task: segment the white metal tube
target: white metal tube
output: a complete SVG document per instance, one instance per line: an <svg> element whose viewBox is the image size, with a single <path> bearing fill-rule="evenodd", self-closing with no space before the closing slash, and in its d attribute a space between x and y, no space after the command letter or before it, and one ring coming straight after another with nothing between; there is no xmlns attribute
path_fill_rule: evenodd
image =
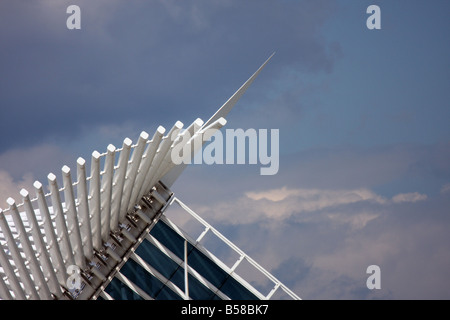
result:
<svg viewBox="0 0 450 320"><path fill-rule="evenodd" d="M184 245L184 273L185 291L185 300L189 300L189 293L188 274L188 244L187 240L185 240Z"/></svg>
<svg viewBox="0 0 450 320"><path fill-rule="evenodd" d="M265 298L266 300L270 300L270 299L273 295L278 289L280 287L280 283L276 283L274 287L268 294Z"/></svg>
<svg viewBox="0 0 450 320"><path fill-rule="evenodd" d="M139 199L145 194L149 192L154 185L161 177L159 169L166 155L169 151L173 143L172 137L177 133L178 135L184 124L178 120L169 132L166 137L161 143L159 148L154 158L150 168L146 176L145 181L140 191L140 195Z"/></svg>
<svg viewBox="0 0 450 320"><path fill-rule="evenodd" d="M110 144L107 148L107 153L105 161L104 170L104 174L102 178L102 183L101 206L101 215L102 219L101 224L101 231L103 242L107 241L109 237L110 229L111 202L112 198L112 187L114 170L115 152L116 149L114 145Z"/></svg>
<svg viewBox="0 0 450 320"><path fill-rule="evenodd" d="M178 136L173 142L172 147L171 145L171 150L176 147L180 150L187 144L194 135L196 135L201 128L203 124L203 120L197 118L187 129L180 134ZM160 168L161 172L165 173L169 171L174 165L172 159L172 151L167 153Z"/></svg>
<svg viewBox="0 0 450 320"><path fill-rule="evenodd" d="M231 272L232 271L234 272L236 269L245 258L244 254L243 256L242 254L239 258L234 264L231 268Z"/></svg>
<svg viewBox="0 0 450 320"><path fill-rule="evenodd" d="M31 299L39 300L39 296L38 293L30 276L29 270L26 268L25 263L20 253L17 243L3 214L0 217L0 227L5 237L8 244L8 248L12 257L14 261L15 266L19 269L20 279L25 288L25 292L29 295ZM16 214L15 209L11 207L12 215Z"/></svg>
<svg viewBox="0 0 450 320"><path fill-rule="evenodd" d="M138 174L135 182L133 188L128 209L128 211L132 209L135 204L137 204L142 196L140 196L140 191L143 186L145 179L146 175L150 168L158 148L165 132L165 127L159 126L155 132L151 141L149 142L138 170Z"/></svg>
<svg viewBox="0 0 450 320"><path fill-rule="evenodd" d="M204 144L219 130L226 125L227 122L225 118L219 118L208 126L203 128L196 133L191 139L188 143L191 148L191 155L193 161L197 152L201 151Z"/></svg>
<svg viewBox="0 0 450 320"><path fill-rule="evenodd" d="M8 259L1 245L0 246L0 263L6 275L14 293L14 296L18 299L22 300L27 299L20 285ZM4 287L0 287L0 298L9 300L13 298L11 295L9 290L3 280L3 277L0 277L3 285L4 283Z"/></svg>
<svg viewBox="0 0 450 320"><path fill-rule="evenodd" d="M83 253L83 249L79 222L72 183L71 172L70 168L67 166L63 166L62 171L64 190L65 205L67 217L68 226L70 242L71 242L74 253L76 265L77 265L84 270L86 265L85 260Z"/></svg>
<svg viewBox="0 0 450 320"><path fill-rule="evenodd" d="M38 181L36 181L33 186L35 187L36 191L37 200L39 208L43 221L45 233L47 244L49 247L52 260L53 264L57 271L57 276L60 284L64 284L68 277L64 263L60 247L59 246L48 207L43 190L42 184Z"/></svg>
<svg viewBox="0 0 450 320"><path fill-rule="evenodd" d="M116 170L114 175L113 190L111 212L111 216L110 227L112 230L116 230L118 226L119 221L121 221L125 215L125 213L120 212L121 202L127 169L128 163L132 142L129 138L125 138L123 142L123 147L119 157L118 166Z"/></svg>
<svg viewBox="0 0 450 320"><path fill-rule="evenodd" d="M12 300L13 298L4 280L3 281L3 276L0 275L0 301L1 299L6 300ZM1 251L3 252L3 250L1 247L0 250Z"/></svg>
<svg viewBox="0 0 450 320"><path fill-rule="evenodd" d="M208 232L210 229L209 227L205 227L204 231L202 232L196 240L196 243L199 243Z"/></svg>
<svg viewBox="0 0 450 320"><path fill-rule="evenodd" d="M35 256L39 258L39 262L42 268L44 275L48 280L49 290L53 293L58 296L61 294L61 288L59 285L54 268L50 260L44 239L42 234L33 208L31 202L28 191L23 189L19 192L23 198L24 205L26 214L31 227L31 231L35 247L36 247ZM50 293L44 288L45 294L48 294L47 298L50 299L51 298ZM45 283L46 280L42 279ZM46 283L45 287L48 285Z"/></svg>
<svg viewBox="0 0 450 320"><path fill-rule="evenodd" d="M0 263L8 279L10 286L13 291L15 299L19 299L22 300L26 299L25 293L18 280L18 279L6 254L4 251L3 247L0 243ZM5 218L2 210L0 208L0 227L4 233L3 227L2 225Z"/></svg>
<svg viewBox="0 0 450 320"><path fill-rule="evenodd" d="M133 151L131 159L131 165L128 166L121 205L120 210L121 214L125 214L129 211L131 194L135 184L136 177L140 164L142 160L142 156L145 150L146 144L149 137L148 133L143 131L140 135L139 139L136 146Z"/></svg>
<svg viewBox="0 0 450 320"><path fill-rule="evenodd" d="M192 136L190 140L187 145L180 150L186 149L190 154L185 157L190 156L191 160L195 160L194 156L208 139L209 139L211 135L226 124L226 120L223 118L219 118L213 122L211 122L207 125L203 125L202 129ZM171 187L189 164L182 162L181 164L175 165L172 160L164 169L162 172L160 179L166 186ZM176 148L179 150L181 148Z"/></svg>
<svg viewBox="0 0 450 320"><path fill-rule="evenodd" d="M92 152L91 169L91 175L89 187L89 208L91 215L91 222L93 241L93 247L98 250L102 249L101 230L101 210L100 191L101 193L100 184L100 153L96 151Z"/></svg>
<svg viewBox="0 0 450 320"><path fill-rule="evenodd" d="M186 133L191 137L197 132L200 130L204 123L204 122L202 119L198 118L186 129Z"/></svg>
<svg viewBox="0 0 450 320"><path fill-rule="evenodd" d="M28 261L28 265L31 270L35 284L39 287L39 297L45 299L51 299L51 294L44 276L40 268L40 264L36 257L36 253L33 249L30 242L29 235L25 228L20 214L14 199L8 197L7 202L10 206L12 213L13 220L17 231L22 248ZM22 197L25 193L28 195L27 191L22 189L21 193ZM38 239L33 239L35 244L38 242ZM34 210L30 208L33 212L34 215Z"/></svg>
<svg viewBox="0 0 450 320"><path fill-rule="evenodd" d="M53 211L55 216L57 235L61 242L60 248L62 247L64 251L62 252L64 260L66 261L64 268L64 272L67 276L67 267L70 265L74 265L75 261L72 248L70 241L63 210L62 203L57 182L56 177L52 172L48 176L49 185L51 193L52 205Z"/></svg>
<svg viewBox="0 0 450 320"><path fill-rule="evenodd" d="M93 256L92 230L91 229L90 216L88 200L88 196L86 176L86 162L83 158L79 157L77 160L77 180L78 182L77 187L78 209L78 214L81 226L80 230L81 232L83 248L84 255L90 260L92 260Z"/></svg>

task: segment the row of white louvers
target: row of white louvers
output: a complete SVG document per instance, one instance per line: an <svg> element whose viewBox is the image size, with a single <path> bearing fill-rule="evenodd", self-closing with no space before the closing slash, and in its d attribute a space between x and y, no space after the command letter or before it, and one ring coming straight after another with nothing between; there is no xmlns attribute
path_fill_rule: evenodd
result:
<svg viewBox="0 0 450 320"><path fill-rule="evenodd" d="M6 199L10 207L4 211L0 210L0 299L48 299L61 298L65 292L70 267L75 265L86 271L93 267L94 252L105 252L111 233L116 232L128 213L134 209L144 195L148 194L158 181L176 166L172 160L171 153L174 147L180 148L182 143L191 149L193 155L201 145L193 142L198 136L211 135L225 125L226 119L220 118L204 127L202 120L197 119L184 131L182 123L178 121L166 135L163 126L157 129L150 141L147 132L142 132L137 143L133 145L129 137L124 140L122 148L116 149L113 145L109 145L105 153L93 152L92 156L89 177L86 168L86 161L82 158L78 158L77 163L76 182L72 180L72 173L70 168L65 165L62 169L63 188L58 187L56 175L49 173L48 178L49 193L45 194L41 183L36 181L34 185L36 197L31 198L29 192L23 188L20 193L24 201L18 205L13 198ZM185 134L189 134L190 139L182 139ZM100 163L104 163L102 171ZM207 137L202 137L205 142Z"/></svg>

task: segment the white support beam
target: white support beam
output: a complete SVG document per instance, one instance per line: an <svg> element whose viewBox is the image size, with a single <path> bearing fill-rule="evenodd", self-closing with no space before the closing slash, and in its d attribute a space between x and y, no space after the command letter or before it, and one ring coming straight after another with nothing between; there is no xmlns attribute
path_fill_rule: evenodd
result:
<svg viewBox="0 0 450 320"><path fill-rule="evenodd" d="M141 163L143 154L149 137L149 134L144 131L141 133L136 146L133 151L130 162L130 164L128 167L124 188L124 193L122 197L122 201L120 211L123 218L127 212L129 212L128 208L135 205L134 203L130 203L130 200L133 188L134 188L137 174Z"/></svg>
<svg viewBox="0 0 450 320"><path fill-rule="evenodd" d="M278 284L275 284L274 288L270 291L266 297L266 300L270 300L270 299L273 295L278 289L280 287L280 283L276 283Z"/></svg>
<svg viewBox="0 0 450 320"><path fill-rule="evenodd" d="M200 234L198 238L197 238L195 243L197 243L201 242L201 241L208 232L210 229L209 227L205 227L204 231Z"/></svg>
<svg viewBox="0 0 450 320"><path fill-rule="evenodd" d="M26 299L26 295L24 290L21 286L19 281L9 260L6 254L2 245L0 243L0 263L7 278L14 295L14 298L22 300ZM4 234L5 230L3 230L3 225L5 217L2 210L0 208L0 227ZM5 297L5 300L8 295L4 294L1 298ZM8 245L9 252L11 250Z"/></svg>
<svg viewBox="0 0 450 320"><path fill-rule="evenodd" d="M65 219L65 215L63 210L62 203L56 177L52 172L48 176L49 186L51 191L52 207L54 214L56 223L57 237L62 244L59 244L62 249L62 255L65 262L64 269L64 273L67 274L67 267L70 265L75 265L75 258L74 258L72 246L70 242L69 235L66 224Z"/></svg>
<svg viewBox="0 0 450 320"><path fill-rule="evenodd" d="M35 283L39 289L38 295L40 299L51 299L51 294L41 269L35 253L31 245L28 232L26 230L22 220L21 216L14 199L8 197L7 202L10 206L12 212L12 216L16 230L18 234L19 240L21 244L23 252L24 252ZM25 190L21 190L21 195L29 195ZM35 245L38 241L38 239L33 239Z"/></svg>
<svg viewBox="0 0 450 320"><path fill-rule="evenodd" d="M93 246L91 225L88 198L87 179L86 170L86 162L83 158L79 157L77 160L77 187L78 209L78 215L81 226L80 230L82 239L83 251L85 256L88 260L92 260L94 251L93 250Z"/></svg>
<svg viewBox="0 0 450 320"><path fill-rule="evenodd" d="M59 284L64 284L68 277L64 263L63 257L61 251L55 232L47 203L43 190L42 184L38 180L33 185L36 191L36 194L38 205L43 222L45 233L47 245L50 253L53 265L56 270L56 274L58 278Z"/></svg>
<svg viewBox="0 0 450 320"><path fill-rule="evenodd" d="M101 203L100 196L101 192L100 177L100 153L96 151L92 152L90 177L89 190L89 209L91 216L91 226L92 230L93 246L96 250L100 251L102 247L101 228Z"/></svg>
<svg viewBox="0 0 450 320"><path fill-rule="evenodd" d="M39 296L37 291L31 278L31 275L28 269L26 268L24 259L22 257L17 243L5 218L4 214L0 214L0 227L7 242L9 251L13 259L15 267L18 269L21 282L24 286L25 291L29 298L33 300L39 300ZM11 209L13 215L17 215L13 207Z"/></svg>
<svg viewBox="0 0 450 320"><path fill-rule="evenodd" d="M204 126L194 134L190 138L186 145L186 149L190 152L189 156L192 164L196 153L200 151L205 142L209 140L212 136L226 124L226 120L223 118L219 118L210 124L206 127ZM180 164L176 165L172 162L167 164L167 165L159 178L166 185L170 187L173 183L181 174L187 166L188 164L183 162Z"/></svg>
<svg viewBox="0 0 450 320"><path fill-rule="evenodd" d="M203 119L197 118L189 127L180 134L177 137L173 142L171 148L171 152L168 152L165 157L161 166L161 171L163 175L175 166L172 160L172 150L175 148L179 150L183 150L183 148L190 140L193 136L197 134L202 127L203 123Z"/></svg>
<svg viewBox="0 0 450 320"><path fill-rule="evenodd" d="M4 280L2 275L0 273L0 299L7 300L12 300L13 298ZM1 251L4 251L2 250L4 249L0 248Z"/></svg>
<svg viewBox="0 0 450 320"><path fill-rule="evenodd" d="M184 299L187 300L189 300L189 290L188 271L188 242L189 241L185 240L184 245L184 279L185 291L185 295Z"/></svg>
<svg viewBox="0 0 450 320"><path fill-rule="evenodd" d="M47 250L45 242L42 234L33 208L31 202L28 191L23 189L19 192L23 198L23 201L28 222L30 223L31 231L32 236L34 244L36 248L33 253L33 248L30 248L30 254L35 257L39 259L39 263L42 267L43 276L48 279L48 291L47 288L47 284L44 285L43 291L46 299L51 299L50 292L56 294L56 296L60 296L62 292L58 282L56 274L53 266L50 260L49 254ZM41 279L45 284L45 279ZM40 273L38 265L37 267ZM37 263L37 259L35 262Z"/></svg>
<svg viewBox="0 0 450 320"><path fill-rule="evenodd" d="M138 175L133 186L133 189L131 194L129 206L127 211L130 211L134 206L134 204L137 204L142 197L140 192L144 187L145 179L147 174L150 169L152 163L162 139L165 132L165 127L159 126L153 136L152 140L149 142L138 170Z"/></svg>
<svg viewBox="0 0 450 320"><path fill-rule="evenodd" d="M161 143L156 155L152 163L149 171L146 176L144 185L140 192L140 197L149 192L156 182L160 180L163 172L161 172L160 167L163 161L173 144L173 141L180 132L183 127L183 123L178 120Z"/></svg>
<svg viewBox="0 0 450 320"><path fill-rule="evenodd" d="M205 128L209 126L216 121L221 118L225 118L235 105L242 96L250 86L259 74L268 63L275 53L273 53L258 69L229 99L224 103L206 123L204 123L203 128ZM170 188L173 184L183 172L187 166L186 164L180 164L182 165L175 166L164 175L161 180L164 184Z"/></svg>
<svg viewBox="0 0 450 320"><path fill-rule="evenodd" d="M258 68L258 69L231 97L218 109L218 110L204 125L205 128L220 118L225 118L232 109L237 102L253 82L259 74L268 63L273 56L274 56L275 52Z"/></svg>
<svg viewBox="0 0 450 320"><path fill-rule="evenodd" d="M73 184L71 176L71 169L66 165L62 167L62 174L63 178L65 206L68 225L69 238L71 243L74 254L75 260L75 264L84 270L86 266L85 259L83 253L83 246L81 238L80 224L79 223L73 188Z"/></svg>
<svg viewBox="0 0 450 320"><path fill-rule="evenodd" d="M123 193L123 189L128 165L129 158L132 142L129 138L125 138L123 142L123 146L119 156L118 164L114 174L113 187L112 201L111 208L111 217L110 226L111 230L115 231L118 227L119 222L125 215L120 212L121 202Z"/></svg>
<svg viewBox="0 0 450 320"><path fill-rule="evenodd" d="M104 174L102 178L101 185L102 194L101 195L101 233L103 242L106 242L108 240L110 231L110 224L112 193L112 189L114 170L115 153L116 149L114 145L109 144L107 148L107 152L104 167Z"/></svg>

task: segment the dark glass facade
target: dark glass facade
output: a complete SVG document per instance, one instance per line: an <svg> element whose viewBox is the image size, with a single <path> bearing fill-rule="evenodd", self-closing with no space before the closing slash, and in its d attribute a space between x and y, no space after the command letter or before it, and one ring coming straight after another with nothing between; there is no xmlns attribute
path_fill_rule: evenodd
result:
<svg viewBox="0 0 450 320"><path fill-rule="evenodd" d="M188 243L188 264L217 289L233 300L257 300L256 296L197 248ZM184 299L182 296L165 283L150 273L137 262L130 258L120 270L122 274L151 297L157 300L165 300ZM164 277L177 287L184 293L184 265L176 262L149 241L145 239L134 252ZM182 261L184 259L185 239L163 221L159 220L149 233ZM188 274L189 298L196 300L211 300L220 299L219 295L203 284L194 275ZM143 298L115 277L105 290L111 297L117 300L137 300Z"/></svg>

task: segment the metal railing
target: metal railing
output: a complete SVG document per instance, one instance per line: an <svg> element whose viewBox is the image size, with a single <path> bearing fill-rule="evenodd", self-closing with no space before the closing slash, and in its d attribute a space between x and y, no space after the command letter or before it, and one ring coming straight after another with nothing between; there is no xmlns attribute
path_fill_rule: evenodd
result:
<svg viewBox="0 0 450 320"><path fill-rule="evenodd" d="M163 220L171 226L182 236L185 238L217 264L219 265L232 276L236 276L235 271L242 261L246 260L256 269L260 272L274 284L272 290L265 296L244 280L239 277L239 281L245 285L248 290L252 292L261 299L270 299L278 289L282 290L290 297L296 300L300 300L300 297L291 290L268 271L265 269L238 247L191 209L179 199L174 196L170 203L170 205L176 202L184 211L188 213L200 223L204 226L204 230L197 239L192 239L188 234L178 227L165 216L161 218ZM238 254L239 258L235 262L231 268L227 267L221 260L216 257L203 246L200 243L208 232L212 232L216 236L231 249Z"/></svg>

